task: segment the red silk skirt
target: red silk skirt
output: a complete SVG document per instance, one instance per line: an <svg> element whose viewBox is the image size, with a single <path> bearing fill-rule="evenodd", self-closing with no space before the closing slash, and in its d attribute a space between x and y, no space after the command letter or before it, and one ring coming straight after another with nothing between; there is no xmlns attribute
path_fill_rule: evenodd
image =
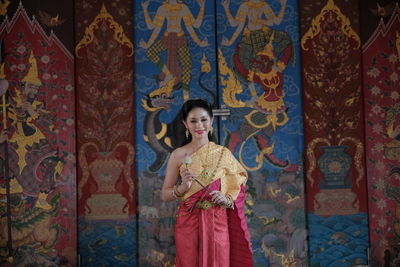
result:
<svg viewBox="0 0 400 267"><path fill-rule="evenodd" d="M200 202L208 204L211 202L211 197L208 193L214 190L220 190L220 180L218 179L208 186L208 191L203 189L193 195L186 200L181 202L177 214L175 228L176 262L176 267L208 267L243 266L252 266L252 260L251 249L247 225L244 216L244 187L235 203L235 209L227 209L222 206L216 205L197 207Z"/></svg>

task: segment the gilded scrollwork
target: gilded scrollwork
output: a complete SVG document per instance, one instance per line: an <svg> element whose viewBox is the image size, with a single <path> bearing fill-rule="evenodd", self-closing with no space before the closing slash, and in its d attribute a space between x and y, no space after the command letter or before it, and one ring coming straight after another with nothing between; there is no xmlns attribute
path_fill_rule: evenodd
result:
<svg viewBox="0 0 400 267"><path fill-rule="evenodd" d="M127 37L123 31L122 26L118 24L107 10L104 4L103 4L100 12L89 26L85 30L85 34L76 47L75 50L76 55L79 57L79 53L80 49L88 45L93 42L94 38L94 33L99 27L102 21L106 21L109 25L110 29L114 31L114 39L121 44L127 46L131 52L127 56L132 56L134 52L133 45L131 41Z"/></svg>
<svg viewBox="0 0 400 267"><path fill-rule="evenodd" d="M327 4L324 7L318 15L312 20L311 25L309 29L304 35L301 40L301 46L303 50L307 51L308 49L306 46L307 41L316 37L321 31L321 21L325 20L327 15L331 12L335 13L337 18L341 23L341 29L344 34L350 38L355 40L357 44L355 47L353 47L354 50L359 49L361 43L360 38L356 32L352 29L350 21L340 10L333 0L328 0Z"/></svg>

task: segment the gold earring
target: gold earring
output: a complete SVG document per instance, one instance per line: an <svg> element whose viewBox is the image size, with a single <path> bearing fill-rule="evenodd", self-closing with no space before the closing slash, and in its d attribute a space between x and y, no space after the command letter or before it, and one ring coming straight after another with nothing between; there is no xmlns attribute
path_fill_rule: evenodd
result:
<svg viewBox="0 0 400 267"><path fill-rule="evenodd" d="M210 135L214 134L213 133L213 127L211 127L210 131Z"/></svg>
<svg viewBox="0 0 400 267"><path fill-rule="evenodd" d="M185 134L187 140L189 137L189 131L186 127Z"/></svg>

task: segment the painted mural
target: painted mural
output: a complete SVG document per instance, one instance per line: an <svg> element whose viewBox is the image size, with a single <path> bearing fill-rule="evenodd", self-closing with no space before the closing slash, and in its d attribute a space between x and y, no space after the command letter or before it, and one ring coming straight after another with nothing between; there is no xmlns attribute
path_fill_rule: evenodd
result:
<svg viewBox="0 0 400 267"><path fill-rule="evenodd" d="M268 263L282 265L306 264L307 255L301 151L302 150L300 88L295 85L299 78L296 62L296 33L296 3L288 4L284 1L262 2L264 10L253 17L252 13L258 9L252 1L238 3L207 1L145 1L135 5L135 42L140 47L135 51L137 100L137 153L144 156L138 159L139 186L139 264L170 266L174 263L173 225L174 221L175 203L162 203L159 197L165 164L170 153L184 137L184 129L180 122L178 110L185 99L200 97L207 99L217 107L227 107L232 115L227 119L219 119L214 128L219 129L219 141L235 152L252 175L248 185L248 220L254 234L255 262L258 266L268 266ZM225 27L228 17L236 17L236 21L251 20L250 30L255 24L262 23L262 30L253 35L249 33L249 26ZM249 14L235 15L240 5ZM281 23L285 14L292 21ZM264 64L267 60L280 62L277 64ZM216 78L217 69L219 74L223 79ZM236 105L239 101L244 105Z"/></svg>
<svg viewBox="0 0 400 267"><path fill-rule="evenodd" d="M307 266L307 232L305 226L304 195L304 184L302 172L302 156L303 146L300 80L300 71L297 14L297 5L295 1L225 1L218 5L217 14L224 19L218 23L218 56L221 102L231 111L231 115L221 123L223 141L228 148L235 153L240 161L251 175L247 185L247 216L252 242L255 266Z"/></svg>
<svg viewBox="0 0 400 267"><path fill-rule="evenodd" d="M364 165L364 143L363 110L360 68L360 40L358 30L357 8L351 8L350 3L338 5L332 0L327 0L321 6L312 1L301 3L302 33L301 42L303 65L303 92L304 124L306 150L307 202L311 266L329 266L333 265L348 266L367 263L368 231L365 170Z"/></svg>
<svg viewBox="0 0 400 267"><path fill-rule="evenodd" d="M76 224L75 219L76 209L75 178L75 130L73 57L53 32L48 34L43 30L41 22L29 16L21 1L13 14L6 13L10 1L1 2L1 16L8 15L2 22L0 28L2 58L0 77L2 85L1 116L1 150L0 154L1 164L0 211L2 215L0 221L0 260L6 259L18 266L38 265L45 266L74 265L76 261ZM11 213L7 214L9 204Z"/></svg>
<svg viewBox="0 0 400 267"><path fill-rule="evenodd" d="M369 215L370 228L369 230L371 242L370 261L371 266L396 266L400 265L399 245L400 241L400 111L400 92L399 87L400 63L400 9L397 5L386 24L382 20L363 47L364 77L364 85L366 124L366 164L368 181Z"/></svg>
<svg viewBox="0 0 400 267"><path fill-rule="evenodd" d="M169 1L159 0L152 1L135 1L135 12L134 31L136 48L135 53L136 125L136 145L137 156L138 193L138 264L145 266L174 266L175 249L173 235L174 220L177 203L165 203L161 201L160 194L166 162L173 149L179 146L185 137L184 133L185 129L181 121L179 110L184 101L189 98L204 98L217 105L216 81L215 32L214 1L210 0Z"/></svg>
<svg viewBox="0 0 400 267"><path fill-rule="evenodd" d="M77 108L78 120L77 140L78 144L78 199L80 262L83 266L131 266L136 264L136 194L134 174L133 119L133 61L133 47L130 36L126 34L124 27L116 21L105 3L93 2L91 6L90 12L78 14L86 24L79 27L85 32L78 31L76 36L81 36L75 48L77 76L77 93L79 100ZM128 2L116 2L109 9L114 12L126 7L129 10ZM88 1L78 5L89 5ZM130 21L131 16L125 18Z"/></svg>

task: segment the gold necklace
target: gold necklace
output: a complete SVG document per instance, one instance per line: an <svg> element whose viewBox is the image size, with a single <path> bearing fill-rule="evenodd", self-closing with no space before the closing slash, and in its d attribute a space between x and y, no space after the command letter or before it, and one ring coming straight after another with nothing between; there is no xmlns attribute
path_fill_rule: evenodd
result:
<svg viewBox="0 0 400 267"><path fill-rule="evenodd" d="M210 149L210 142L208 142L207 147L207 152L204 160L202 160L202 168L203 168L200 174L200 177L202 181L208 183L211 177L211 170L208 169L208 157Z"/></svg>
<svg viewBox="0 0 400 267"><path fill-rule="evenodd" d="M209 168L208 170L208 163L207 165L205 161L203 165L202 166L203 168L199 176L200 179L207 185L212 181L217 169L218 169L224 150L222 149L216 166L212 172ZM206 155L206 159L208 159L209 149L209 142L208 145L208 150Z"/></svg>

